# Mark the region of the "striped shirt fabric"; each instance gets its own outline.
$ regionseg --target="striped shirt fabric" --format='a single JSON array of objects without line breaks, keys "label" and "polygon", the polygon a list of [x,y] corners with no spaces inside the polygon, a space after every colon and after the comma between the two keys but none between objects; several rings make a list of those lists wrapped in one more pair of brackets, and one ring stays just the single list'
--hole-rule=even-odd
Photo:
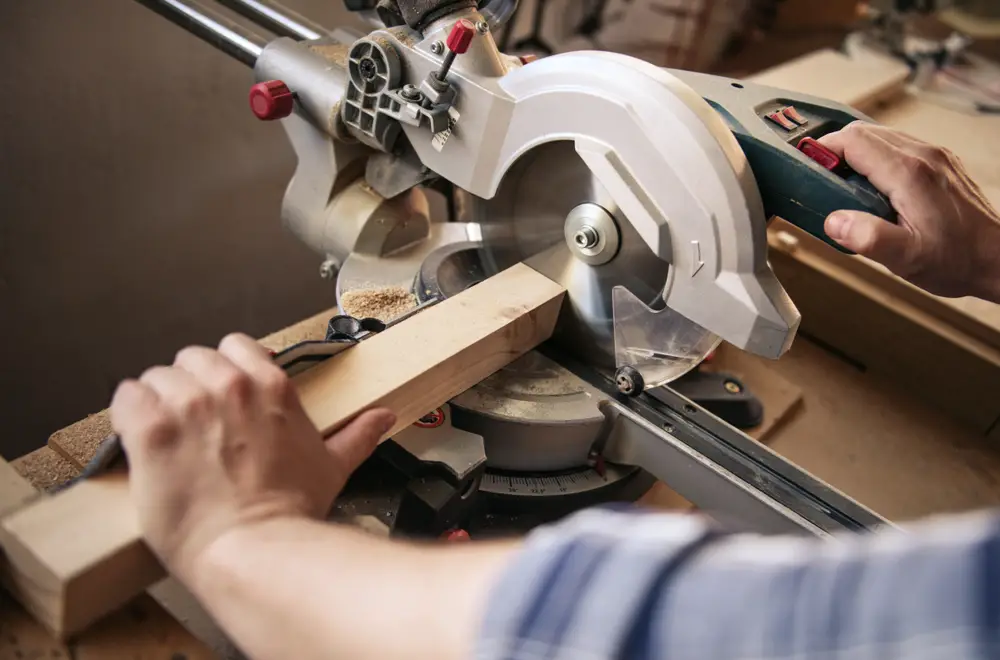
[{"label": "striped shirt fabric", "polygon": [[973,659],[1000,658],[1000,516],[987,512],[932,518],[901,530],[841,535],[829,540],[725,534],[697,516],[593,508],[531,533],[492,591],[475,655],[482,660],[592,660],[619,659],[708,660]]}]

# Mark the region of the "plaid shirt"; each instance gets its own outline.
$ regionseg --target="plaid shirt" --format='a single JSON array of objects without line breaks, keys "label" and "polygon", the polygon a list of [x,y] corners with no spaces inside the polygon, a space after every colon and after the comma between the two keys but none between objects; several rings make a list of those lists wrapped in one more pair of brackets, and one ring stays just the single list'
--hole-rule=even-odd
[{"label": "plaid shirt", "polygon": [[534,531],[494,588],[475,655],[482,660],[594,660],[611,658],[705,660],[962,659],[1000,658],[1000,517],[986,513],[932,519],[903,531],[837,537],[833,540],[724,535],[697,517],[594,509],[573,515],[561,523]]}]

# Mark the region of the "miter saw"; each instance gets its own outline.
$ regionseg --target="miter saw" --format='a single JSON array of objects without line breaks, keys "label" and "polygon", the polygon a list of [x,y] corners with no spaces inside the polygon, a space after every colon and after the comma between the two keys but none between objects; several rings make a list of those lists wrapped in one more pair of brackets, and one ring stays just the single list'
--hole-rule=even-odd
[{"label": "miter saw", "polygon": [[[419,311],[521,261],[565,286],[568,296],[554,339],[458,397],[379,449],[338,503],[344,513],[378,515],[395,533],[432,535],[461,526],[477,533],[508,517],[538,521],[598,501],[636,498],[658,477],[707,513],[734,527],[762,532],[862,530],[885,523],[881,518],[823,484],[670,389],[669,384],[693,369],[722,342],[774,359],[790,348],[800,316],[767,264],[767,219],[777,214],[836,247],[823,231],[823,219],[834,209],[859,209],[894,221],[889,201],[815,139],[862,116],[830,101],[709,75],[661,69],[639,60],[608,52],[572,52],[532,61],[499,53],[492,35],[517,4],[510,0],[386,0],[346,3],[376,27],[369,34],[325,29],[268,0],[225,0],[222,4],[278,36],[267,41],[221,13],[187,0],[139,0],[254,69],[250,108],[261,120],[280,120],[299,159],[281,213],[289,229],[324,258],[322,272],[334,282],[338,302],[351,291],[376,286],[404,286],[415,294]],[[332,322],[328,340],[293,347],[277,358],[289,369],[302,368],[380,329],[345,315]]]}]

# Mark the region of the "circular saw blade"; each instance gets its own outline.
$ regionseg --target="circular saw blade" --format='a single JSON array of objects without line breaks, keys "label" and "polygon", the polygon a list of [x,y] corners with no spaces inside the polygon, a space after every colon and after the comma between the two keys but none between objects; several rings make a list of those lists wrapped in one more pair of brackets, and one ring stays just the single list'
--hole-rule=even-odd
[{"label": "circular saw blade", "polygon": [[[473,220],[481,224],[486,269],[494,274],[522,260],[562,285],[568,292],[556,333],[559,344],[587,363],[610,368],[615,367],[614,326],[612,288],[623,285],[645,304],[654,308],[662,303],[661,295],[668,278],[670,266],[654,254],[619,210],[610,196],[576,152],[572,142],[554,142],[537,147],[522,157],[507,174],[497,194],[490,200],[476,200]],[[598,205],[614,218],[619,233],[619,247],[610,260],[598,265],[588,264],[569,248],[563,232],[567,217],[574,208],[586,202]]]}]

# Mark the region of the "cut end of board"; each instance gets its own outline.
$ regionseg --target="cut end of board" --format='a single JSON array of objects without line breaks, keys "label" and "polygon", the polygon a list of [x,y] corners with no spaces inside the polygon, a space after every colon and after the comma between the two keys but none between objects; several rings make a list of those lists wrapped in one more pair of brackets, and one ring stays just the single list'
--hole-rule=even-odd
[{"label": "cut end of board", "polygon": [[15,597],[57,638],[64,639],[82,631],[91,624],[126,603],[164,575],[164,571],[143,541],[134,510],[128,497],[126,473],[113,473],[90,479],[58,494],[38,500],[5,517],[0,524],[0,541],[6,554],[4,581]]}]

